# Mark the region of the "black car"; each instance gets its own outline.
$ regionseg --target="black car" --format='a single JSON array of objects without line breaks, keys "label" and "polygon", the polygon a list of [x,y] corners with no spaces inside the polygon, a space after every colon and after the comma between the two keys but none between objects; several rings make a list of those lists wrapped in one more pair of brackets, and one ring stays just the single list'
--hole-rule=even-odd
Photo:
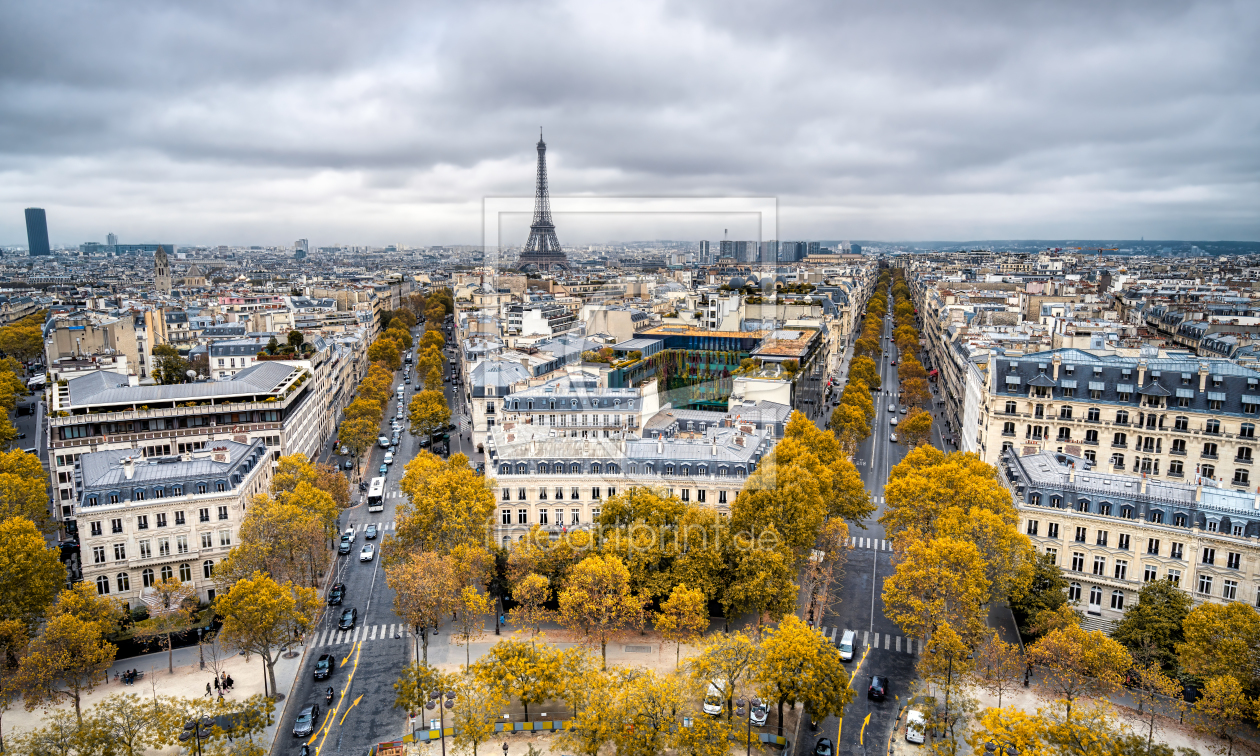
[{"label": "black car", "polygon": [[343,535],[338,548],[338,554],[349,554],[352,548],[352,543],[348,536]]},{"label": "black car", "polygon": [[369,524],[365,530],[365,539],[370,540],[377,538],[378,532],[376,524]]},{"label": "black car", "polygon": [[868,689],[868,699],[883,701],[888,693],[888,681],[886,677],[880,676],[872,676]]},{"label": "black car", "polygon": [[311,735],[314,731],[315,724],[319,716],[320,710],[318,704],[313,704],[302,709],[299,713],[295,722],[292,732],[295,737],[305,737]]},{"label": "black car", "polygon": [[812,754],[815,756],[833,756],[833,748],[832,741],[828,738],[820,738],[817,742]]},{"label": "black car", "polygon": [[345,586],[341,583],[336,583],[331,586],[328,596],[327,603],[331,606],[337,606],[341,604],[345,596]]},{"label": "black car", "polygon": [[324,653],[320,655],[315,665],[314,672],[314,680],[324,680],[329,678],[332,672],[334,659],[332,655]]},{"label": "black car", "polygon": [[344,630],[354,629],[357,619],[357,609],[353,608],[347,608],[342,612],[339,624],[339,629]]}]

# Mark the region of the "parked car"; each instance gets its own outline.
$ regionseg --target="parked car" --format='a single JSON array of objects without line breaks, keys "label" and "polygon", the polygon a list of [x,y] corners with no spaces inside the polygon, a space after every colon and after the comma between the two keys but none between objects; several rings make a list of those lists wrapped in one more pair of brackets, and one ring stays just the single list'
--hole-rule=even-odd
[{"label": "parked car", "polygon": [[341,604],[344,598],[346,589],[343,583],[336,583],[331,586],[328,597],[327,605],[336,606]]},{"label": "parked car", "polygon": [[373,540],[377,538],[378,534],[377,524],[369,524],[365,530],[365,539],[369,540]]},{"label": "parked car", "polygon": [[893,443],[898,443],[898,441],[897,436],[895,432],[891,433],[890,434],[890,441]]},{"label": "parked car", "polygon": [[343,457],[344,456],[349,454],[349,450],[348,446],[347,446],[342,445],[340,449],[340,453]]},{"label": "parked car", "polygon": [[387,448],[389,445],[389,440],[386,436],[382,435],[378,437],[378,443],[381,448]]},{"label": "parked car", "polygon": [[720,716],[725,700],[724,687],[725,689],[725,680],[716,679],[711,681],[708,685],[702,705],[703,712],[711,716]]},{"label": "parked car", "polygon": [[373,561],[375,553],[375,548],[374,544],[367,543],[361,550],[360,557],[360,562]]},{"label": "parked car", "polygon": [[882,701],[885,699],[888,693],[888,681],[886,677],[877,675],[871,677],[867,695],[868,699]]},{"label": "parked car", "polygon": [[833,748],[832,741],[828,738],[823,737],[818,740],[812,753],[815,756],[833,756]]},{"label": "parked car", "polygon": [[344,467],[347,471],[353,469],[354,465],[354,461],[351,457],[351,459],[346,459],[344,463]]},{"label": "parked car", "polygon": [[343,534],[338,549],[338,554],[349,554],[352,548],[352,542],[350,538],[344,535]]},{"label": "parked car", "polygon": [[908,408],[904,406],[901,406],[899,410],[900,414],[907,414]]},{"label": "parked car", "polygon": [[391,449],[390,451],[386,451],[383,462],[386,465],[391,465],[393,461],[393,454]]},{"label": "parked car", "polygon": [[326,653],[320,655],[315,665],[313,674],[314,680],[324,680],[330,677],[333,667],[333,656]]},{"label": "parked car", "polygon": [[888,406],[888,412],[891,413],[895,413],[896,411],[896,407],[893,403]]},{"label": "parked car", "polygon": [[319,716],[320,709],[317,704],[312,704],[300,710],[292,730],[293,737],[305,737],[309,736],[314,732],[315,724]]},{"label": "parked car", "polygon": [[898,424],[898,420],[895,416],[890,419],[890,423],[892,426],[896,426]]},{"label": "parked car", "polygon": [[764,726],[767,720],[769,711],[767,703],[764,701],[756,705],[751,706],[750,711],[750,721],[753,726],[760,727]]},{"label": "parked car", "polygon": [[912,709],[907,713],[906,728],[906,740],[911,743],[920,744],[925,743],[926,727],[926,721],[923,713],[916,709]]},{"label": "parked car", "polygon": [[[383,476],[387,475],[388,471],[388,464],[381,464],[379,468],[379,475]],[[894,424],[896,422],[894,418]]]},{"label": "parked car", "polygon": [[353,629],[357,621],[357,609],[353,608],[347,608],[342,612],[338,626],[340,630],[348,630]]}]

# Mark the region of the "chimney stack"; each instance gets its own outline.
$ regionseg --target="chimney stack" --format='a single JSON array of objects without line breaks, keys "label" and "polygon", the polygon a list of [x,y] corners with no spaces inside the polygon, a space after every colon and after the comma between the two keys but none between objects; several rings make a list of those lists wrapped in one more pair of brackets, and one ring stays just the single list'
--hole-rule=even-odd
[{"label": "chimney stack", "polygon": [[122,460],[125,479],[129,480],[133,479],[135,471],[135,463],[132,457],[128,456]]}]

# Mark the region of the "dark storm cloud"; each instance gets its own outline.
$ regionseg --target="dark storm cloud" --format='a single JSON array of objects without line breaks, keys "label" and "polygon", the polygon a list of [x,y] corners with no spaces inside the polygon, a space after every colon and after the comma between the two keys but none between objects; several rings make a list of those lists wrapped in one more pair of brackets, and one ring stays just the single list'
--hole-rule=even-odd
[{"label": "dark storm cloud", "polygon": [[106,232],[207,242],[284,241],[295,235],[349,242],[476,242],[481,196],[530,193],[535,130],[546,127],[556,194],[779,196],[783,236],[879,238],[1114,236],[1260,239],[1255,197],[1260,186],[1260,54],[1255,44],[1260,16],[1256,2],[906,3],[731,3],[97,2],[8,3],[0,22],[0,241],[21,241],[21,207],[46,205],[59,241],[99,238]]}]

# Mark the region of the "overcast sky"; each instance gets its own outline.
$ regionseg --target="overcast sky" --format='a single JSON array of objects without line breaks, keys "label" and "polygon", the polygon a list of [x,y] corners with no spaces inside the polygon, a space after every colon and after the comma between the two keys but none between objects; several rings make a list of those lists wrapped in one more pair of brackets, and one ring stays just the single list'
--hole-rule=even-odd
[{"label": "overcast sky", "polygon": [[[0,243],[25,244],[23,207],[46,207],[54,245],[100,240],[111,230],[123,240],[207,244],[286,244],[305,236],[315,245],[480,243],[482,197],[532,195],[538,128],[545,128],[553,195],[777,197],[780,239],[1138,238],[1260,240],[1260,4],[1254,0],[1199,2],[942,2],[528,2],[80,0],[0,3]],[[571,223],[556,219],[562,244],[651,237],[671,224],[645,217],[642,229]],[[693,238],[720,238],[723,219],[699,220]]]}]

